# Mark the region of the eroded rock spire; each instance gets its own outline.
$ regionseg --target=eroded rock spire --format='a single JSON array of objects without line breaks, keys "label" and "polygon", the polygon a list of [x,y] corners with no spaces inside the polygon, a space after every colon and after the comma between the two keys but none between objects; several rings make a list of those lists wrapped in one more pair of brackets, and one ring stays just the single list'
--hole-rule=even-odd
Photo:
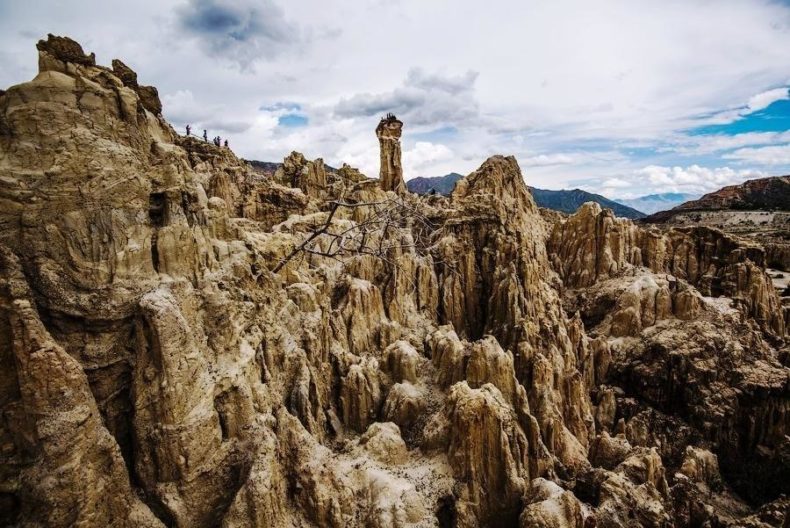
[{"label": "eroded rock spire", "polygon": [[401,162],[401,148],[400,139],[402,131],[403,123],[391,113],[381,120],[376,129],[376,134],[379,140],[380,148],[380,185],[383,190],[388,191],[394,191],[398,193],[402,193],[406,192],[406,188],[403,178],[403,174]]}]

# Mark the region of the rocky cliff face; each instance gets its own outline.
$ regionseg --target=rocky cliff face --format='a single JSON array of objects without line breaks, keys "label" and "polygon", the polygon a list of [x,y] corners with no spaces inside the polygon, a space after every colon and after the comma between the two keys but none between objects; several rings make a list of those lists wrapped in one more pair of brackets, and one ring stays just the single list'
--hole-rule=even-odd
[{"label": "rocky cliff face", "polygon": [[[322,163],[293,152],[271,176],[257,173],[228,149],[177,135],[161,116],[155,91],[139,86],[133,70],[119,61],[103,69],[73,41],[54,37],[40,43],[40,74],[0,95],[0,306],[1,512],[3,524],[26,526],[421,527],[528,526],[781,526],[786,521],[788,376],[785,319],[765,278],[763,250],[709,229],[654,233],[587,206],[570,218],[540,215],[513,157],[494,156],[458,183],[450,197],[409,195],[394,181],[373,181],[348,166],[329,174]],[[399,175],[400,151],[382,143],[383,174]]]}]

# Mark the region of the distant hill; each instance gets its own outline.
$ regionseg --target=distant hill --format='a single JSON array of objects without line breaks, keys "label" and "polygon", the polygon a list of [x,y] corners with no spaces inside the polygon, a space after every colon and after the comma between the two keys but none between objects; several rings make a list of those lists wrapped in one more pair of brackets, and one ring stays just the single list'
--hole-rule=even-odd
[{"label": "distant hill", "polygon": [[442,195],[449,195],[452,191],[457,181],[463,178],[463,175],[454,172],[443,176],[435,177],[417,177],[406,182],[408,189],[412,192],[418,194],[426,194],[433,190]]},{"label": "distant hill", "polygon": [[[276,171],[282,164],[282,162],[273,162],[253,160],[244,160],[252,166],[255,171],[262,174],[273,175]],[[337,172],[337,169],[331,166],[324,164],[326,171],[331,172]]]},{"label": "distant hill", "polygon": [[703,196],[697,200],[688,201],[669,210],[656,213],[646,218],[647,222],[665,222],[676,214],[691,211],[735,211],[758,210],[790,211],[790,176],[771,177],[749,180],[739,185],[728,186]]},{"label": "distant hill", "polygon": [[573,213],[583,204],[590,201],[595,202],[605,208],[609,208],[614,212],[616,216],[633,219],[644,218],[646,215],[640,211],[609,199],[603,196],[578,189],[568,190],[547,190],[530,187],[530,189],[536,202],[539,206],[567,213]]},{"label": "distant hill", "polygon": [[631,199],[613,199],[617,202],[648,214],[671,209],[687,201],[697,199],[699,194],[677,193],[669,193],[653,194]]},{"label": "distant hill", "polygon": [[246,160],[257,172],[265,174],[272,175],[276,172],[277,168],[283,164],[280,162],[271,162],[252,160]]},{"label": "distant hill", "polygon": [[[634,219],[645,217],[644,213],[601,196],[578,189],[570,190],[547,190],[530,187],[535,202],[542,207],[568,213],[573,213],[584,203],[590,201],[596,202],[603,207],[612,209],[617,216]],[[449,195],[452,191],[455,183],[464,176],[456,173],[451,173],[444,176],[436,177],[423,177],[415,178],[406,182],[409,190],[418,194],[425,194],[433,190],[440,194]]]}]

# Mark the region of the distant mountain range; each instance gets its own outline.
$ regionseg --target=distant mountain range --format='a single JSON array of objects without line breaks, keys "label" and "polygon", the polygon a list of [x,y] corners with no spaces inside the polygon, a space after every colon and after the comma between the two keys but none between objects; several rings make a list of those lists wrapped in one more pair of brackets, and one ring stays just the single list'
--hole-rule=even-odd
[{"label": "distant mountain range", "polygon": [[[262,174],[273,175],[276,171],[282,164],[282,162],[273,162],[253,160],[244,160],[252,166],[254,170]],[[324,167],[328,172],[335,172],[338,170],[331,166],[325,164]]]},{"label": "distant mountain range", "polygon": [[699,194],[677,193],[673,193],[669,193],[653,194],[631,199],[623,199],[615,198],[614,201],[633,208],[648,214],[657,213],[655,212],[671,209],[687,201],[697,199]]},{"label": "distant mountain range", "polygon": [[609,208],[614,212],[616,216],[634,219],[642,218],[646,216],[643,212],[609,199],[603,196],[578,189],[566,190],[547,190],[530,187],[535,202],[541,207],[555,210],[567,213],[573,213],[583,204],[590,201],[595,202],[605,208]]},{"label": "distant mountain range", "polygon": [[[603,207],[611,209],[617,216],[635,219],[642,218],[647,215],[633,208],[611,200],[597,194],[587,192],[579,189],[554,191],[529,187],[538,206],[567,213],[573,213],[585,202],[591,201],[599,203]],[[456,182],[464,177],[457,173],[451,173],[446,175],[437,177],[418,177],[406,182],[408,189],[412,192],[419,194],[426,194],[432,191],[448,196],[452,191]]]}]

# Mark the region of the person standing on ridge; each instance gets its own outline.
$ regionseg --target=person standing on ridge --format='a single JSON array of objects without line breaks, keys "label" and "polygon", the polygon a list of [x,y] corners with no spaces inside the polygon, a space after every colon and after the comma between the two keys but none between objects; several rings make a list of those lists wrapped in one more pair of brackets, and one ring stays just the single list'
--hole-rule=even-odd
[{"label": "person standing on ridge", "polygon": [[207,135],[207,131],[205,128],[204,130],[203,137],[204,141],[206,141],[207,143],[208,139]]},{"label": "person standing on ridge", "polygon": [[224,143],[224,147],[227,148],[229,147],[228,140],[229,139],[225,139]]},{"label": "person standing on ridge", "polygon": [[191,134],[191,126],[192,125],[188,124],[186,126],[186,136],[190,136]]}]

